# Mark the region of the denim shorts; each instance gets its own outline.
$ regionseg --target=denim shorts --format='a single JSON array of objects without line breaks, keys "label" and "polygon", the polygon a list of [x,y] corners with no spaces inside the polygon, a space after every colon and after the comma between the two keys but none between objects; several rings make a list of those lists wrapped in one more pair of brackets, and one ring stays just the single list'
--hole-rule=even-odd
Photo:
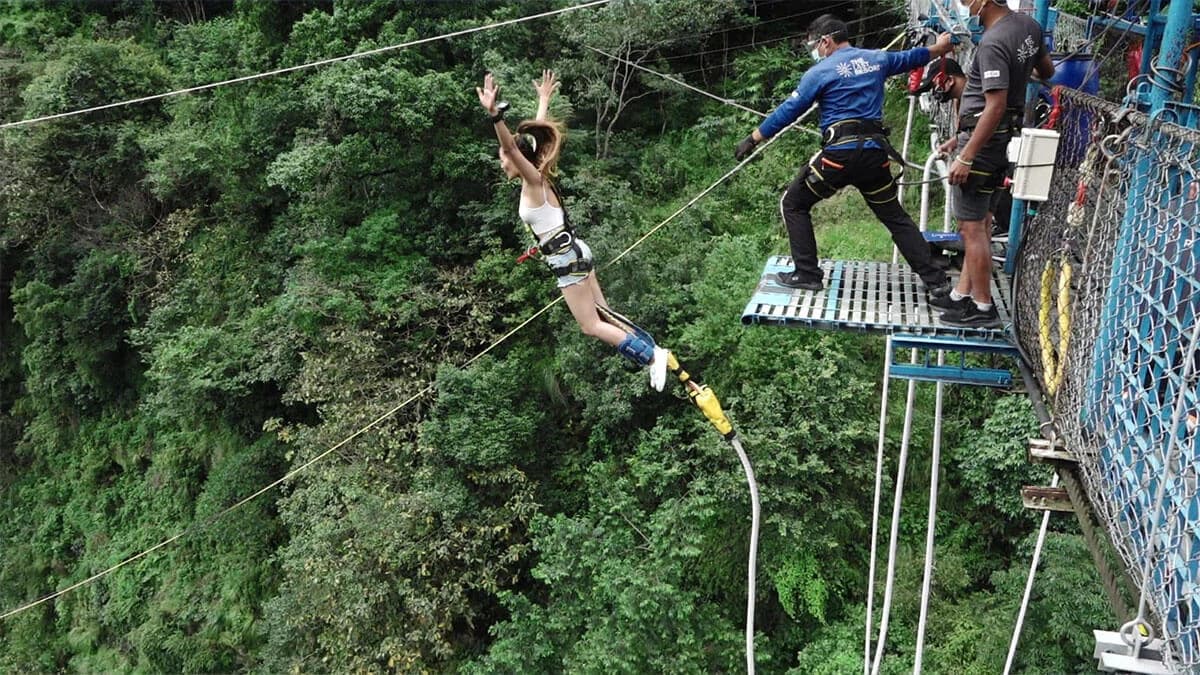
[{"label": "denim shorts", "polygon": [[[574,248],[569,249],[562,253],[545,257],[546,264],[551,268],[564,267],[580,259],[590,262],[594,260],[589,246],[581,239],[574,239],[582,255],[577,254]],[[564,288],[584,281],[591,272],[583,272],[571,273],[557,277],[556,284],[558,288]]]}]

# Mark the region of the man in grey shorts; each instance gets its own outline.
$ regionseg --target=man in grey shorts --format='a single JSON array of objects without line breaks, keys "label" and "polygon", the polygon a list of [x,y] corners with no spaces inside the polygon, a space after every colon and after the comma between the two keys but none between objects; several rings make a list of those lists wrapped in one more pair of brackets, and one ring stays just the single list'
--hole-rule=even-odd
[{"label": "man in grey shorts", "polygon": [[966,252],[961,276],[952,293],[932,304],[946,310],[941,319],[943,323],[954,326],[1000,328],[1001,323],[990,293],[991,273],[990,235],[987,228],[988,214],[1008,172],[1007,144],[1019,128],[1024,108],[1026,86],[1033,70],[1044,80],[1053,76],[1054,66],[1044,45],[1041,27],[1032,17],[1009,10],[1004,0],[966,0],[965,5],[972,16],[978,16],[985,30],[968,73],[960,110],[958,134],[954,144],[958,149],[949,172],[952,206],[963,240]]}]

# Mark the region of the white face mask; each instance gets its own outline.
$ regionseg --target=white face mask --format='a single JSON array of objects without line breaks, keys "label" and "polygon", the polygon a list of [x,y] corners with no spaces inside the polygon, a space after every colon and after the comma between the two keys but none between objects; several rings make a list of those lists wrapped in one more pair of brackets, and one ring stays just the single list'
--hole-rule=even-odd
[{"label": "white face mask", "polygon": [[954,0],[954,6],[960,21],[970,29],[974,30],[979,28],[979,19],[978,15],[973,13],[973,9],[979,0],[967,0],[966,4],[958,0]]},{"label": "white face mask", "polygon": [[821,61],[825,57],[820,54],[820,42],[824,39],[824,35],[814,41],[811,48],[810,55],[814,63]]}]

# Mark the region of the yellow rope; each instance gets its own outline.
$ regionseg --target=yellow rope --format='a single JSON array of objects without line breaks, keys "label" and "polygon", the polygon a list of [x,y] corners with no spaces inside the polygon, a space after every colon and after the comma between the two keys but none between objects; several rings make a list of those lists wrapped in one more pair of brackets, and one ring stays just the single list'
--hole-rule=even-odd
[{"label": "yellow rope", "polygon": [[[1065,253],[1061,258],[1061,263],[1056,276],[1054,261],[1048,261],[1042,273],[1040,293],[1039,322],[1039,340],[1041,348],[1041,357],[1047,394],[1054,396],[1062,382],[1065,369],[1066,353],[1069,345],[1070,331],[1070,282],[1073,270]],[[1057,305],[1058,312],[1058,345],[1054,344],[1052,333],[1051,313],[1052,305]],[[1053,302],[1053,286],[1057,275],[1057,302]]]}]

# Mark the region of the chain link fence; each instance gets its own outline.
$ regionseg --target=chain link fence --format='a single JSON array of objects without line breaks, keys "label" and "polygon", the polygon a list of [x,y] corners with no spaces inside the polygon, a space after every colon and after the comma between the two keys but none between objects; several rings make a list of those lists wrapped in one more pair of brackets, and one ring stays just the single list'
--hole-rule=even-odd
[{"label": "chain link fence", "polygon": [[[1053,36],[1057,53],[1094,54],[1082,81],[1099,74],[1101,98],[1070,89],[1057,89],[1050,124],[1062,134],[1049,198],[1027,225],[1013,281],[1015,333],[1049,400],[1058,437],[1076,455],[1088,498],[1141,595],[1136,616],[1165,640],[1165,662],[1175,672],[1200,670],[1200,415],[1196,383],[1200,375],[1200,265],[1200,134],[1109,102],[1124,97],[1139,39],[1128,31],[1106,31],[1089,41],[1087,20],[1060,14]],[[909,0],[910,32],[929,32],[920,17],[938,17],[944,25],[958,26],[950,3],[939,0]],[[943,140],[955,130],[951,107],[926,100],[923,107]],[[973,49],[967,40],[956,52],[965,70],[970,66]]]},{"label": "chain link fence", "polygon": [[1088,37],[1088,22],[1087,18],[1082,18],[1059,12],[1055,20],[1053,35],[1053,48],[1056,53],[1089,53],[1091,42]]},{"label": "chain link fence", "polygon": [[1104,524],[1142,596],[1143,617],[1166,642],[1166,660],[1173,670],[1192,672],[1200,663],[1200,458],[1197,433],[1200,417],[1196,387],[1200,364],[1197,340],[1200,304],[1200,136],[1194,131],[1158,121],[1073,90],[1060,90],[1057,128],[1062,134],[1061,147],[1086,147],[1081,158],[1060,154],[1049,201],[1041,205],[1026,231],[1014,280],[1015,332],[1051,403],[1057,434],[1076,455],[1095,514]]}]

